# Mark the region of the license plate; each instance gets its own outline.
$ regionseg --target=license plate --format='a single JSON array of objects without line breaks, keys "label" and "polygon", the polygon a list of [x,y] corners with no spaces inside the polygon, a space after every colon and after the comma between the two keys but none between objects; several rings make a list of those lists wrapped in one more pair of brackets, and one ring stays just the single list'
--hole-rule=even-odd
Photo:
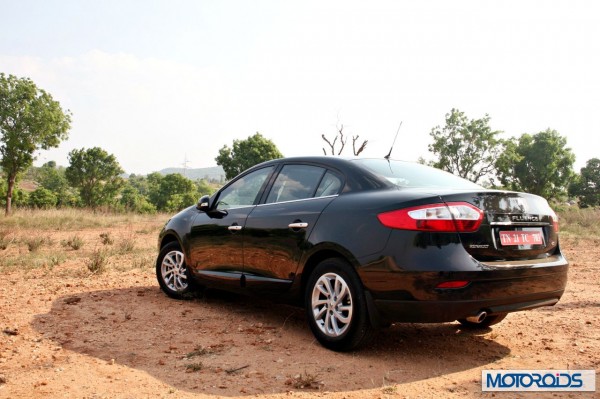
[{"label": "license plate", "polygon": [[524,246],[539,245],[543,245],[543,239],[541,229],[537,229],[533,230],[509,231],[500,231],[500,241],[503,246]]}]

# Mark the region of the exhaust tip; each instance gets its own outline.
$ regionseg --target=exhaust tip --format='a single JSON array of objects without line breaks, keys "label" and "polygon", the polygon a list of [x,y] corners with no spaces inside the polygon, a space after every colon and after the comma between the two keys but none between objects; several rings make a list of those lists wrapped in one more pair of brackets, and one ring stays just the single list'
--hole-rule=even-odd
[{"label": "exhaust tip", "polygon": [[476,315],[467,317],[466,320],[472,323],[479,323],[483,322],[486,318],[487,316],[487,312],[485,311],[481,311]]}]

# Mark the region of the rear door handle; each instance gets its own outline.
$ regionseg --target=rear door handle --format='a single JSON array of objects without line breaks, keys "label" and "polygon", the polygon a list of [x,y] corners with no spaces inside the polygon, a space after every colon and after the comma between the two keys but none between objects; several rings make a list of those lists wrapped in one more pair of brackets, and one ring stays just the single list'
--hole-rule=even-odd
[{"label": "rear door handle", "polygon": [[228,227],[228,230],[231,231],[238,231],[242,230],[243,226],[237,225],[232,225]]},{"label": "rear door handle", "polygon": [[302,222],[295,222],[288,225],[288,227],[292,229],[299,229],[306,228],[308,227],[308,223]]}]

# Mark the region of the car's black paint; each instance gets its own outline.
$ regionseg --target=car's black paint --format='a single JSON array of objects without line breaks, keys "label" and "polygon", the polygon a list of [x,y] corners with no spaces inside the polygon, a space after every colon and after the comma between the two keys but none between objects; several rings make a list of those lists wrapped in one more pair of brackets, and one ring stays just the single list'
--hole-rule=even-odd
[{"label": "car's black paint", "polygon": [[[399,188],[381,176],[355,162],[333,157],[308,157],[274,160],[257,166],[243,173],[240,178],[269,165],[273,169],[250,206],[217,210],[220,194],[227,186],[210,198],[208,207],[190,207],[172,218],[160,233],[160,247],[171,241],[179,242],[192,275],[202,285],[270,296],[277,300],[302,304],[310,274],[325,259],[340,258],[357,272],[364,291],[371,323],[385,323],[393,321],[443,322],[466,318],[484,310],[492,315],[554,304],[560,299],[566,284],[568,263],[561,253],[550,209],[544,199],[529,194],[482,189],[472,190],[444,188]],[[472,233],[411,231],[385,227],[377,218],[380,213],[427,204],[443,204],[452,202],[467,202],[482,210],[485,216],[479,229]],[[344,182],[337,195],[265,204],[270,189],[284,165],[314,165],[334,173]],[[499,230],[516,230],[538,228],[544,236],[544,244],[527,247],[507,247],[499,244]],[[437,284],[452,280],[467,280],[469,285],[456,289],[437,289]],[[289,228],[291,223],[307,223],[305,228]],[[241,230],[230,230],[236,224]]]}]

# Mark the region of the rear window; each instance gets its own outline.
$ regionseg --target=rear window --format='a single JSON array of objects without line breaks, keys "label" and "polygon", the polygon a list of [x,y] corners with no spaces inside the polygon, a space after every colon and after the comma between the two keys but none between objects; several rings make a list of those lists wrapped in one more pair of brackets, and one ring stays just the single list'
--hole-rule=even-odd
[{"label": "rear window", "polygon": [[314,194],[325,172],[325,169],[319,167],[307,165],[285,165],[277,177],[265,203],[283,202],[311,198]]},{"label": "rear window", "polygon": [[352,161],[358,163],[366,169],[386,179],[396,186],[401,187],[428,188],[428,187],[462,189],[481,189],[482,187],[467,180],[441,170],[420,164],[402,161],[379,159],[357,159]]}]

